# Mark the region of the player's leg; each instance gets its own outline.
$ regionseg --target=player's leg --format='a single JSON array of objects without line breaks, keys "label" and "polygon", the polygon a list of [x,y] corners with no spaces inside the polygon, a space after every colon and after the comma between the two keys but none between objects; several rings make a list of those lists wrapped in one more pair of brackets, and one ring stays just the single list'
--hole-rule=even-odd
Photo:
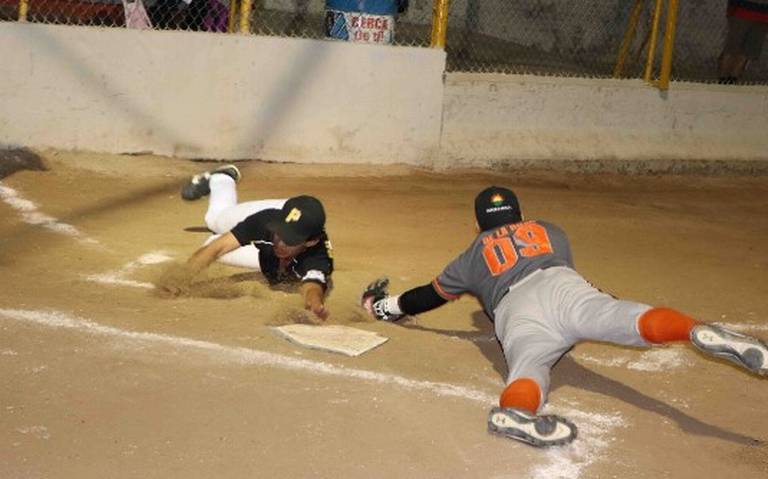
[{"label": "player's leg", "polygon": [[235,181],[239,181],[241,177],[239,169],[233,164],[218,167],[212,170],[202,172],[191,177],[183,186],[181,191],[181,195],[184,200],[191,201],[204,197],[210,193],[209,181],[213,174],[223,174],[229,176]]},{"label": "player's leg", "polygon": [[[222,234],[228,232],[236,225],[249,216],[266,209],[280,209],[285,204],[285,199],[260,200],[241,203],[236,203],[236,195],[234,181],[226,175],[212,175],[210,180],[211,196],[208,211],[205,218],[208,228],[216,234],[208,238],[205,243],[206,245]],[[246,268],[260,271],[259,249],[250,244],[241,247],[218,258],[218,262],[232,266]]]},{"label": "player's leg", "polygon": [[208,208],[205,215],[205,222],[209,229],[215,233],[220,234],[230,230],[219,227],[217,220],[222,212],[236,206],[238,198],[236,184],[236,180],[228,175],[222,174],[211,174],[208,180],[209,191],[210,195],[208,204]]},{"label": "player's leg", "polygon": [[[231,266],[250,269],[260,271],[259,250],[251,244],[243,246],[221,256],[216,260],[217,262]],[[222,235],[215,234],[217,235],[212,235],[205,241],[204,245],[208,244]]]},{"label": "player's leg", "polygon": [[644,347],[672,342],[690,341],[702,352],[730,360],[757,374],[768,374],[768,348],[762,341],[726,330],[717,326],[702,323],[674,309],[663,307],[655,307],[631,301],[619,300],[596,289],[574,271],[561,268],[554,268],[545,272],[552,284],[559,284],[560,296],[554,299],[553,304],[559,304],[561,313],[559,320],[566,332],[566,338],[574,342],[585,340],[605,341],[623,345]]},{"label": "player's leg", "polygon": [[213,233],[222,234],[231,230],[235,225],[249,216],[262,210],[274,208],[281,209],[286,199],[271,199],[238,203],[236,184],[241,178],[241,174],[235,165],[224,165],[213,170],[207,171],[193,176],[182,188],[182,197],[187,200],[194,200],[210,195],[208,206],[205,216],[206,225]]},{"label": "player's leg", "polygon": [[568,444],[575,439],[577,432],[576,426],[563,417],[539,412],[546,399],[549,389],[551,368],[568,348],[554,343],[539,335],[520,336],[521,341],[506,349],[507,360],[510,368],[507,385],[499,399],[499,407],[491,410],[488,420],[488,431],[540,447]]},{"label": "player's leg", "polygon": [[229,231],[240,222],[249,216],[266,209],[281,209],[287,199],[269,199],[237,203],[237,193],[235,180],[228,175],[218,174],[212,174],[209,180],[210,192],[209,205],[205,217],[206,226],[215,233],[222,234]]},{"label": "player's leg", "polygon": [[488,431],[540,447],[567,444],[577,437],[577,429],[571,422],[559,416],[538,414],[542,405],[546,402],[550,381],[550,369],[571,346],[563,341],[550,327],[542,316],[528,316],[536,307],[535,303],[525,301],[526,292],[516,290],[505,298],[496,310],[496,333],[502,345],[509,369],[507,385],[499,399],[499,407],[491,410],[488,420]]},{"label": "player's leg", "polygon": [[637,329],[640,335],[648,342],[654,344],[682,341],[689,341],[702,352],[731,361],[755,373],[763,375],[768,374],[768,345],[759,339],[740,334],[715,325],[700,322],[674,309],[662,307],[654,307],[642,314],[637,321]]}]

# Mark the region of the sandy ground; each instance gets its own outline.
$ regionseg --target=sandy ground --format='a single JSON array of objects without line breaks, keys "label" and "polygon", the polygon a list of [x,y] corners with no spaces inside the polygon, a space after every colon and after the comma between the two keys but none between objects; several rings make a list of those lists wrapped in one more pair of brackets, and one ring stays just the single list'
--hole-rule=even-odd
[{"label": "sandy ground", "polygon": [[333,322],[380,333],[391,340],[358,358],[298,347],[274,333],[270,326],[308,320],[295,292],[269,289],[256,275],[215,264],[199,294],[173,299],[158,295],[151,282],[193,252],[206,237],[202,219],[207,202],[182,202],[177,194],[184,179],[210,164],[166,158],[44,152],[43,166],[0,168],[0,478],[247,478],[257,477],[678,478],[729,477],[744,479],[768,477],[768,381],[706,358],[685,345],[641,351],[594,343],[578,345],[553,371],[553,389],[547,411],[568,415],[580,427],[580,439],[566,448],[539,450],[486,433],[486,415],[502,388],[506,369],[490,323],[470,297],[400,324],[378,323],[365,318],[355,304],[362,287],[377,276],[388,274],[394,291],[427,282],[473,238],[472,202],[476,192],[491,183],[512,187],[519,193],[527,216],[557,222],[569,232],[579,270],[599,287],[614,294],[652,304],[675,306],[703,320],[726,324],[751,334],[768,337],[768,186],[765,178],[579,176],[553,173],[460,171],[440,174],[401,167],[283,165],[243,161],[240,199],[275,198],[309,192],[324,200],[336,259],[335,287],[328,302]]}]

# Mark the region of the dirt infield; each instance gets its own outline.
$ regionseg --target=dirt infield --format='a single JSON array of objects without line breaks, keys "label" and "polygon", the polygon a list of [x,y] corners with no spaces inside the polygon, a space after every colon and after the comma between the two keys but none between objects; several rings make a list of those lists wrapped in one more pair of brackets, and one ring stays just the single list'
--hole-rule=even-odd
[{"label": "dirt infield", "polygon": [[181,202],[178,192],[182,181],[210,164],[169,158],[44,152],[42,164],[0,169],[0,478],[251,478],[255,477],[484,478],[765,478],[768,474],[768,380],[750,376],[725,363],[704,358],[686,345],[640,351],[594,343],[579,345],[554,368],[549,410],[569,416],[580,428],[580,438],[570,447],[541,451],[487,434],[485,419],[504,383],[505,366],[490,323],[471,297],[396,325],[369,321],[355,305],[362,286],[379,275],[390,275],[393,291],[430,281],[473,237],[472,201],[476,192],[492,183],[516,189],[527,216],[559,223],[569,233],[578,269],[599,287],[621,297],[679,308],[702,320],[718,322],[764,338],[768,337],[768,186],[765,178],[667,177],[471,171],[439,173],[400,167],[239,163],[244,176],[239,188],[241,200],[312,194],[324,200],[336,260],[330,322],[377,332],[391,339],[383,345],[357,358],[302,348],[273,333],[271,325],[310,321],[293,291],[271,289],[256,275],[216,264],[193,295],[172,299],[157,293],[152,282],[192,253],[207,236],[202,220],[207,202]]}]

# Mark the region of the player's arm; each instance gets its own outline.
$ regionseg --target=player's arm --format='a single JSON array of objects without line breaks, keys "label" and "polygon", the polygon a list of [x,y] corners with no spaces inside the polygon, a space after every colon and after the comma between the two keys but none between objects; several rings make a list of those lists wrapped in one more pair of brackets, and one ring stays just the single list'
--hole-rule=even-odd
[{"label": "player's arm", "polygon": [[192,273],[196,273],[206,268],[217,259],[225,254],[234,250],[241,246],[236,237],[230,232],[229,232],[218,237],[218,238],[197,250],[187,261],[187,266]]},{"label": "player's arm", "polygon": [[430,283],[408,290],[400,295],[390,296],[387,290],[389,282],[387,278],[381,278],[368,285],[361,298],[361,305],[376,319],[393,321],[399,319],[405,315],[415,315],[432,310],[460,297],[467,289],[463,273],[466,268],[467,255],[463,254],[446,266],[442,273]]},{"label": "player's arm", "polygon": [[331,276],[333,269],[332,249],[330,241],[326,238],[323,242],[310,249],[307,254],[302,256],[295,272],[300,275],[301,282],[300,291],[303,297],[305,309],[311,312],[321,320],[325,320],[329,317],[330,313],[325,304],[325,298],[330,286]]},{"label": "player's arm", "polygon": [[373,317],[380,320],[395,321],[406,315],[417,315],[439,307],[449,301],[439,294],[433,283],[430,283],[410,289],[399,295],[390,296],[387,292],[388,281],[385,277],[371,283],[363,294],[362,305]]},{"label": "player's arm", "polygon": [[239,247],[240,245],[238,241],[230,232],[217,238],[210,243],[200,248],[189,258],[185,264],[178,267],[169,268],[158,280],[156,284],[159,289],[172,296],[178,296],[189,292],[191,286],[195,275],[205,268],[222,255]]}]

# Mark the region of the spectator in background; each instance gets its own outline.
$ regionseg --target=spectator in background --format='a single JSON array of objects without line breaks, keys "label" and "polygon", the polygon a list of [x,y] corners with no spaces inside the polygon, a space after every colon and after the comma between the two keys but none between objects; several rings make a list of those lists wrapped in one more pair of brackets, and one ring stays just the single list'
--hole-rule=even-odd
[{"label": "spectator in background", "polygon": [[726,84],[732,84],[738,82],[749,62],[759,58],[768,30],[768,0],[729,0],[727,12],[728,24],[728,32],[723,51],[720,56],[718,65],[719,83]]}]

